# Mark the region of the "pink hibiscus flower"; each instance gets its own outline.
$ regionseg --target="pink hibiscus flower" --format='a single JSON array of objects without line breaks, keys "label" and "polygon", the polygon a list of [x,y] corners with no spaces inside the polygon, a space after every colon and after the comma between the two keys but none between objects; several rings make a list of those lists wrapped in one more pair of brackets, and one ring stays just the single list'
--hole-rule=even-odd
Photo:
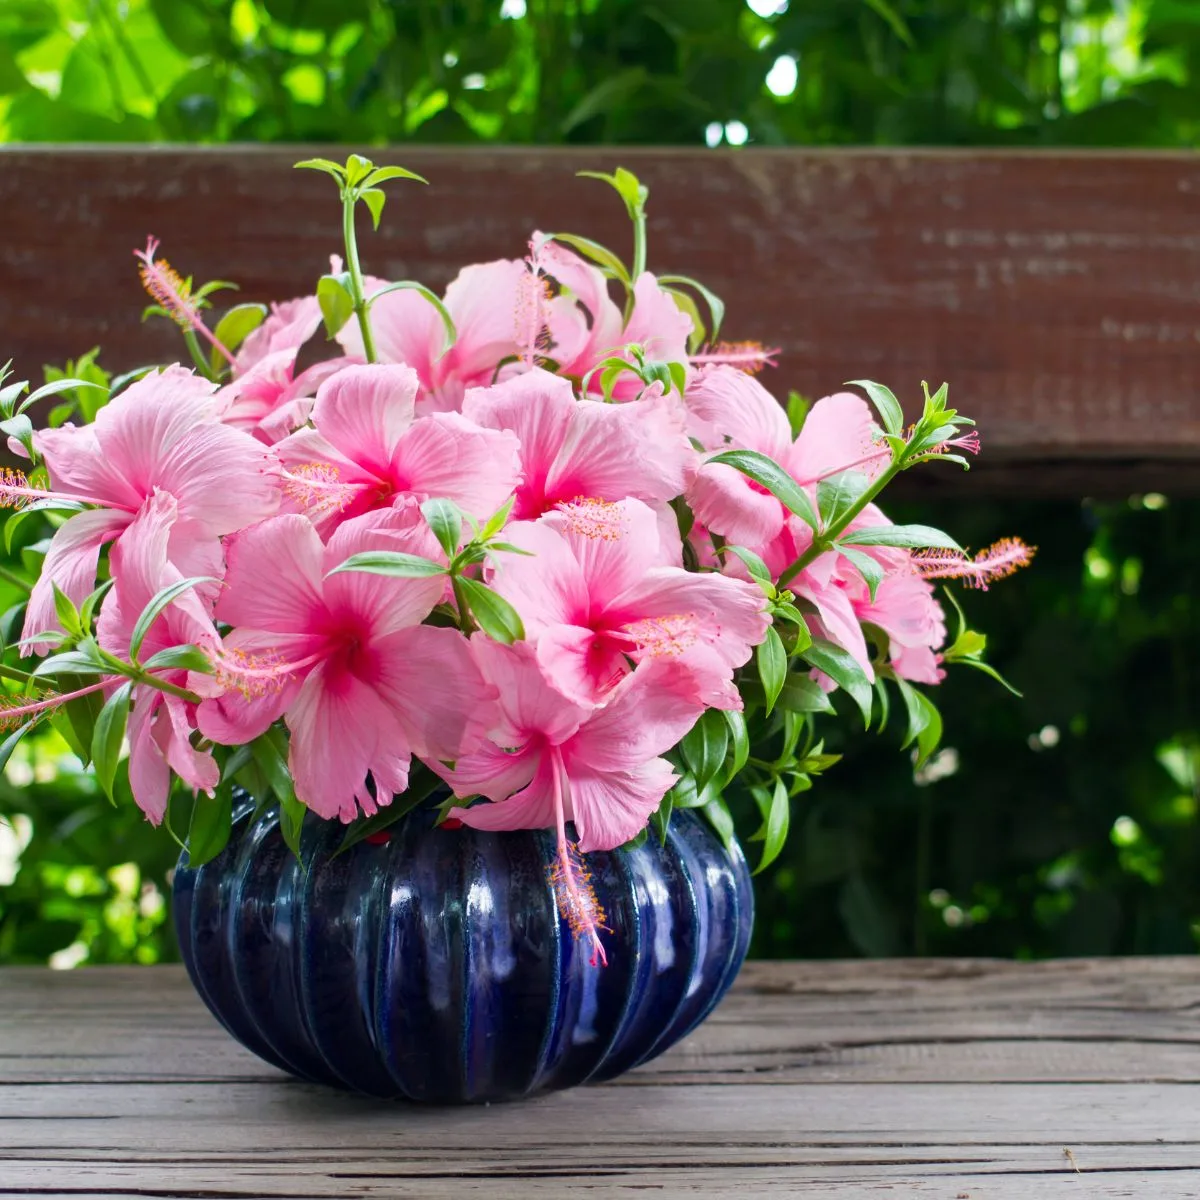
[{"label": "pink hibiscus flower", "polygon": [[497,510],[511,493],[519,478],[518,440],[513,434],[480,427],[457,413],[438,413],[414,419],[419,380],[412,367],[376,364],[346,367],[322,384],[310,415],[315,428],[299,430],[275,447],[284,468],[285,496],[325,532],[343,520],[408,499],[449,498],[474,517],[485,518]]},{"label": "pink hibiscus flower", "polygon": [[[648,358],[663,362],[688,362],[687,343],[693,328],[691,318],[681,311],[653,274],[645,271],[634,283],[634,303],[628,323],[608,292],[608,281],[600,270],[557,242],[543,243],[538,254],[538,263],[563,290],[545,306],[550,342],[549,352],[562,375],[581,379],[608,355],[621,353],[623,346],[641,344]],[[644,386],[630,373],[618,379],[613,395],[622,400],[634,398]],[[597,376],[589,388],[599,394],[600,383]],[[535,234],[534,243],[539,243],[544,235]]]},{"label": "pink hibiscus flower", "polygon": [[[52,584],[56,584],[77,606],[93,588],[100,549],[130,526],[144,503],[158,491],[169,493],[194,536],[188,546],[172,544],[172,554],[207,557],[219,555],[218,538],[276,512],[280,498],[276,462],[266,447],[217,419],[212,384],[176,366],[139,380],[102,409],[92,425],[44,430],[35,435],[35,444],[46,460],[55,496],[96,507],[72,516],[54,535],[28,605],[24,631],[24,653],[44,651],[50,643],[36,641],[36,635],[57,628]],[[50,494],[18,483],[0,488],[12,502],[44,498]],[[208,541],[208,550],[195,543]]]},{"label": "pink hibiscus flower", "polygon": [[[852,469],[873,478],[888,464],[889,447],[873,440],[875,426],[869,406],[862,398],[846,392],[823,398],[813,406],[799,435],[793,441],[786,415],[772,396],[753,377],[726,365],[700,371],[685,392],[691,429],[713,453],[733,448],[754,450],[773,459],[801,485],[814,489],[821,479]],[[704,463],[687,491],[687,499],[700,523],[731,541],[759,552],[781,532],[790,513],[770,492],[725,464]]]},{"label": "pink hibiscus flower", "polygon": [[585,497],[616,501],[629,497],[660,505],[681,493],[697,457],[685,434],[682,405],[660,392],[622,406],[576,399],[570,382],[537,368],[494,386],[467,391],[462,414],[482,427],[512,432],[520,441],[521,474],[513,512],[514,519],[534,519],[557,504]]},{"label": "pink hibiscus flower", "polygon": [[[217,617],[235,628],[225,639],[215,684],[225,691],[201,704],[197,717],[203,735],[223,744],[241,744],[257,736],[282,714],[291,733],[289,764],[299,798],[322,817],[355,818],[360,807],[369,814],[406,788],[411,754],[449,760],[474,747],[493,720],[493,691],[484,683],[463,635],[453,628],[420,625],[443,594],[443,577],[400,579],[353,572],[328,574],[352,554],[374,549],[433,555],[437,546],[427,528],[405,512],[380,511],[344,523],[325,547],[311,522],[299,515],[281,515],[251,528],[231,540],[226,586],[217,605]],[[193,687],[205,687],[206,676],[195,676]],[[367,789],[368,773],[374,781],[374,796]]]},{"label": "pink hibiscus flower", "polygon": [[[568,702],[545,680],[532,646],[524,642],[505,647],[476,634],[470,643],[485,677],[499,693],[499,718],[490,730],[490,741],[458,759],[453,770],[440,770],[459,798],[481,795],[494,802],[451,810],[451,816],[479,829],[555,828],[558,836],[558,861],[552,877],[560,909],[575,935],[589,937],[595,950],[594,962],[605,957],[598,935],[604,916],[574,852],[613,849],[640,832],[677,777],[670,763],[660,756],[686,735],[702,711],[685,672],[677,663],[657,661],[640,666],[612,692],[605,707],[597,709]],[[565,820],[574,821],[579,846],[568,843]]]},{"label": "pink hibiscus flower", "polygon": [[764,639],[769,620],[760,588],[716,573],[695,573],[667,563],[655,513],[637,500],[614,503],[591,501],[564,505],[538,522],[510,526],[508,539],[528,555],[503,555],[493,574],[493,587],[520,611],[529,637],[536,640],[538,660],[549,681],[569,699],[580,705],[596,705],[630,671],[630,660],[673,659],[686,671],[698,703],[739,710],[742,701],[732,682],[733,670],[747,661],[755,645]]},{"label": "pink hibiscus flower", "polygon": [[271,446],[307,422],[313,397],[322,382],[354,359],[340,357],[318,362],[296,376],[295,369],[300,350],[321,325],[321,311],[315,296],[307,296],[272,305],[270,315],[247,338],[235,357],[234,380],[216,394],[222,420]]},{"label": "pink hibiscus flower", "polygon": [[[521,260],[499,260],[465,267],[447,288],[443,302],[455,324],[457,337],[454,346],[445,351],[446,330],[439,312],[415,290],[399,290],[380,297],[370,308],[371,329],[380,362],[407,365],[416,372],[421,387],[416,407],[419,414],[458,411],[466,387],[491,384],[502,361],[520,354],[518,325],[528,267]],[[347,353],[361,360],[365,354],[357,322],[348,322],[337,339]],[[372,295],[387,285],[381,280],[367,279],[366,290]]]},{"label": "pink hibiscus flower", "polygon": [[[110,554],[110,564],[114,585],[104,601],[97,623],[97,640],[104,649],[125,659],[129,655],[134,626],[145,607],[161,589],[186,578],[169,556],[170,545],[200,537],[193,524],[180,516],[180,506],[173,495],[160,491],[149,497]],[[129,745],[129,774],[134,800],[154,825],[160,824],[166,809],[172,769],[190,788],[212,792],[219,780],[219,770],[210,753],[194,750],[190,739],[195,726],[195,706],[146,684],[134,687],[127,729]],[[195,590],[185,591],[175,598],[149,628],[138,655],[143,663],[161,650],[189,643],[213,653],[220,643],[207,606]],[[189,675],[184,669],[155,672],[167,682],[185,687]]]}]

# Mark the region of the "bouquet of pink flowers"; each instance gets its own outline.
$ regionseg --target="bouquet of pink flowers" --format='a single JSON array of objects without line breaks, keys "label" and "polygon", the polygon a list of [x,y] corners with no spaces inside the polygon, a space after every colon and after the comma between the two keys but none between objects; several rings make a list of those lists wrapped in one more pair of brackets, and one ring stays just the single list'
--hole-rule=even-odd
[{"label": "bouquet of pink flowers", "polygon": [[[970,557],[939,529],[892,524],[874,501],[899,472],[928,461],[966,462],[980,444],[940,387],[908,427],[896,396],[878,384],[783,408],[755,378],[772,351],[719,341],[722,303],[697,281],[646,270],[645,189],[627,170],[599,177],[617,189],[633,223],[633,264],[582,236],[533,234],[526,257],[465,267],[441,298],[414,281],[387,282],[362,274],[354,224],[361,203],[378,227],[388,181],[419,177],[354,156],[343,166],[319,159],[298,164],[333,176],[343,201],[345,245],[311,295],[271,306],[238,304],[210,328],[204,317],[221,282],[197,287],[159,259],[153,238],[137,256],[153,309],[178,323],[195,367],[148,368],[116,380],[63,378],[30,393],[22,382],[0,388],[0,428],[30,465],[0,482],[8,543],[30,517],[54,526],[25,613],[20,653],[41,658],[29,671],[8,666],[3,759],[38,720],[52,719],[112,796],[126,789],[151,822],[183,825],[193,865],[215,856],[229,837],[235,787],[280,806],[283,832],[295,849],[305,811],[348,823],[344,844],[377,838],[414,807],[441,802],[440,820],[493,830],[547,827],[558,834],[552,882],[564,920],[603,957],[603,919],[582,856],[664,831],[674,807],[700,807],[726,840],[734,834],[731,807],[756,814],[761,868],[778,854],[788,830],[790,800],[829,764],[816,722],[844,692],[868,725],[897,689],[920,760],[937,746],[942,722],[921,685],[937,685],[950,661],[982,668],[983,638],[962,623],[951,644],[931,580],[954,578],[980,588],[1029,561],[1031,550],[1013,539]],[[323,327],[338,352],[300,371],[297,357]],[[34,430],[30,406],[55,395],[46,427]]]}]

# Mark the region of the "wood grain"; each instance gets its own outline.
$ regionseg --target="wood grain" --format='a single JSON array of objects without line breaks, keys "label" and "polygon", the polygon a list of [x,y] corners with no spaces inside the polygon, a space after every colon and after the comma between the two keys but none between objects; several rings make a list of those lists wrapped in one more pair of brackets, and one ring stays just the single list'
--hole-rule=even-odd
[{"label": "wood grain", "polygon": [[[781,347],[781,366],[767,378],[772,388],[821,395],[858,376],[883,379],[911,402],[922,380],[951,380],[953,400],[980,420],[986,452],[971,492],[1033,487],[1045,494],[1105,494],[1136,489],[1200,491],[1200,158],[1192,154],[1058,152],[565,150],[413,148],[380,153],[427,175],[433,186],[397,188],[379,236],[364,235],[364,260],[373,272],[443,286],[463,262],[521,254],[530,230],[570,228],[625,250],[629,231],[620,203],[602,185],[573,177],[578,169],[628,164],[650,184],[650,263],[660,271],[683,271],[707,281],[728,303],[730,337],[760,339]],[[326,177],[288,169],[310,148],[9,148],[0,151],[0,321],[5,347],[26,375],[98,343],[116,368],[180,354],[170,327],[137,323],[142,302],[129,253],[152,230],[175,266],[200,278],[236,278],[248,299],[282,298],[310,289],[339,243],[336,201]],[[938,487],[965,486],[948,468]]]},{"label": "wood grain", "polygon": [[1200,1195],[1200,960],[1190,958],[1021,964],[978,961],[750,963],[726,1003],[698,1032],[661,1059],[615,1083],[493,1108],[429,1109],[376,1103],[286,1079],[236,1046],[204,1011],[179,968],[0,971],[0,1195],[201,1197],[588,1196],[867,1196],[896,1194],[977,1200],[1021,1200],[1033,1196],[1182,1198]]}]

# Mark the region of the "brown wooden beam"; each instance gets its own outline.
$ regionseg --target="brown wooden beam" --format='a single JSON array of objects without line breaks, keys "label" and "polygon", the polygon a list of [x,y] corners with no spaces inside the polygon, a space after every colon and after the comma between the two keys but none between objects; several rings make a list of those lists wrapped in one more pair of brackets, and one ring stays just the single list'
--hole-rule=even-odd
[{"label": "brown wooden beam", "polygon": [[[362,236],[365,265],[373,273],[443,286],[464,262],[522,254],[532,229],[577,231],[626,251],[630,234],[620,202],[599,183],[574,178],[576,170],[627,164],[650,185],[650,264],[661,272],[685,272],[706,281],[728,304],[727,334],[780,346],[780,366],[764,378],[772,390],[820,395],[857,376],[885,380],[913,407],[921,379],[950,381],[952,401],[977,418],[995,466],[970,481],[974,492],[990,479],[997,490],[1087,491],[1200,489],[1200,264],[1200,156],[1173,153],[598,150],[404,148],[376,153],[427,175],[432,187],[396,187],[380,234]],[[138,324],[141,297],[130,252],[153,231],[173,264],[184,273],[238,280],[247,299],[284,298],[310,289],[339,245],[338,207],[329,179],[289,167],[312,148],[11,148],[0,151],[0,349],[26,375],[99,343],[113,368],[180,355],[174,333],[162,323]]]}]

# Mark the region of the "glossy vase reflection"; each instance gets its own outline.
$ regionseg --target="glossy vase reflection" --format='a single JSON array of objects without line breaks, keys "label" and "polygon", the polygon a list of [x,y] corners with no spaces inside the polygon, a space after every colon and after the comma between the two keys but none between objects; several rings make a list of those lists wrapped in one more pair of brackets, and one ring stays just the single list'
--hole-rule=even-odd
[{"label": "glossy vase reflection", "polygon": [[641,848],[588,855],[594,886],[606,913],[608,966],[595,969],[558,915],[545,870],[554,853],[553,836],[544,830],[500,833],[435,828],[424,812],[398,822],[387,845],[361,844],[333,858],[343,831],[333,823],[307,822],[302,843],[305,873],[283,843],[276,815],[240,816],[225,852],[196,871],[181,862],[174,883],[175,919],[184,960],[200,996],[231,1034],[266,1061],[306,1079],[375,1095],[441,1103],[490,1102],[610,1078],[663,1052],[706,1017],[734,979],[747,950],[754,913],[749,873],[740,851],[727,852],[711,829],[692,811],[674,814],[665,847],[651,836]]}]

